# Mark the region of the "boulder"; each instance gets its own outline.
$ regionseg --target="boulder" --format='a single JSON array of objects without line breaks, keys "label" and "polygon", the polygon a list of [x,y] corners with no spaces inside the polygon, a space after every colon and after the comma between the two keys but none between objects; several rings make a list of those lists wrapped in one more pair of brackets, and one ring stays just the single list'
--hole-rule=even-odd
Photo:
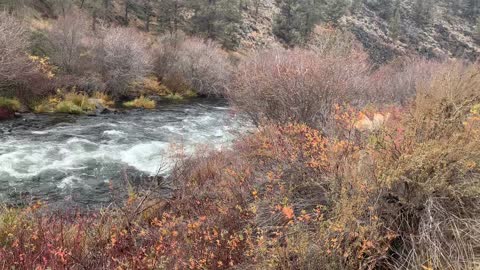
[{"label": "boulder", "polygon": [[115,111],[113,110],[108,108],[103,105],[101,100],[99,99],[94,99],[92,98],[87,101],[95,105],[95,110],[92,115],[97,115],[111,113]]}]

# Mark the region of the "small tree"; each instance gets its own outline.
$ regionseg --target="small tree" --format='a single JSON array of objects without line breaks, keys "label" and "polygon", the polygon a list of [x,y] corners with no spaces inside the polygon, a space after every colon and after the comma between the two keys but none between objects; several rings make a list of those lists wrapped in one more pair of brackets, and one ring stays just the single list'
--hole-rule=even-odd
[{"label": "small tree", "polygon": [[402,30],[402,21],[400,7],[399,2],[398,0],[395,8],[393,17],[389,19],[389,27],[390,35],[392,39],[397,40]]},{"label": "small tree", "polygon": [[477,21],[475,28],[474,37],[477,41],[478,42],[480,42],[480,18],[478,18]]}]

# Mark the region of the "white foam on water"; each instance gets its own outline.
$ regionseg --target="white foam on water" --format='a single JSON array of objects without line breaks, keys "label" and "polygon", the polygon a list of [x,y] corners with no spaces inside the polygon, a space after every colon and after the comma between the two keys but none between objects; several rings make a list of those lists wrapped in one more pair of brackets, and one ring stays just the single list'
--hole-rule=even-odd
[{"label": "white foam on water", "polygon": [[22,182],[35,180],[40,181],[58,179],[55,184],[58,188],[63,189],[78,185],[90,185],[92,181],[108,181],[118,173],[118,168],[124,166],[132,167],[141,172],[152,175],[158,174],[159,169],[166,170],[173,165],[172,143],[180,145],[186,153],[192,153],[201,145],[209,145],[218,149],[229,145],[239,130],[244,130],[243,125],[222,108],[196,108],[188,107],[178,113],[170,111],[166,112],[150,112],[140,116],[127,114],[120,117],[113,123],[108,122],[110,118],[84,118],[78,123],[62,124],[43,131],[28,131],[24,134],[14,134],[4,137],[0,137],[0,180],[6,181],[10,186],[21,186]]},{"label": "white foam on water", "polygon": [[81,181],[83,180],[75,176],[69,176],[65,178],[61,181],[61,182],[57,184],[57,187],[61,189],[71,188],[73,186],[74,182]]},{"label": "white foam on water", "polygon": [[122,131],[118,130],[107,130],[105,131],[104,131],[102,135],[108,137],[122,137],[126,135],[126,133]]},{"label": "white foam on water", "polygon": [[167,151],[169,147],[169,143],[164,142],[154,141],[155,142],[143,143],[138,144],[124,151],[119,154],[121,161],[141,171],[154,175],[156,174],[162,165],[161,163],[163,158],[167,155]]},{"label": "white foam on water", "polygon": [[32,131],[31,133],[35,135],[44,135],[49,133],[49,131]]}]

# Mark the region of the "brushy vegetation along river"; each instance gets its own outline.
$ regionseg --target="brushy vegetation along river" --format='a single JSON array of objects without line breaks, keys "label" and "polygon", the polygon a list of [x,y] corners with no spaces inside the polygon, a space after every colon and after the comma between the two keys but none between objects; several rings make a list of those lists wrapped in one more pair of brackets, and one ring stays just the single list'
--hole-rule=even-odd
[{"label": "brushy vegetation along river", "polygon": [[191,151],[198,145],[207,144],[218,148],[226,145],[233,140],[238,132],[244,128],[244,123],[229,110],[225,102],[217,100],[198,100],[188,103],[160,105],[156,111],[129,111],[124,113],[105,115],[96,117],[56,115],[34,115],[8,122],[0,122],[0,202],[17,203],[25,200],[36,199],[52,202],[67,200],[77,203],[93,205],[108,203],[111,198],[109,181],[119,183],[124,180],[126,174],[130,178],[137,178],[156,174],[168,162],[173,143],[183,145],[187,151]]}]

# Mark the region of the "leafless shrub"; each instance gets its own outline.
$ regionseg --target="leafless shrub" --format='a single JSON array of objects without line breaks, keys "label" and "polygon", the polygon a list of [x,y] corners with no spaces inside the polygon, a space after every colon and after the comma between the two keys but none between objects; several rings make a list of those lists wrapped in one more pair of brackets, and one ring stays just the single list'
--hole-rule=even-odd
[{"label": "leafless shrub", "polygon": [[363,78],[367,70],[367,65],[362,54],[350,53],[344,56],[328,53],[319,53],[299,49],[291,50],[278,49],[256,53],[240,64],[228,92],[228,97],[235,106],[249,115],[257,124],[266,120],[281,123],[292,121],[305,123],[311,126],[323,127],[329,121],[334,104],[350,101],[356,103],[360,102],[359,95],[364,89],[364,82]]},{"label": "leafless shrub", "polygon": [[106,80],[107,90],[116,97],[126,94],[131,83],[142,78],[150,73],[152,69],[152,61],[150,56],[148,39],[136,30],[131,28],[109,28],[106,33],[101,46],[100,60],[102,64],[103,72]]},{"label": "leafless shrub", "polygon": [[23,24],[13,17],[3,12],[0,12],[0,95],[10,96],[14,96],[18,98],[27,105],[35,98],[43,94],[50,89],[50,82],[45,75],[39,69],[36,63],[30,59],[27,53],[29,44],[28,37],[29,39],[28,31]]},{"label": "leafless shrub", "polygon": [[373,73],[371,75],[369,79],[370,87],[369,93],[374,101],[378,103],[398,103],[404,105],[413,100],[415,96],[418,85],[423,82],[430,80],[432,76],[440,67],[442,63],[414,58],[412,59],[401,59],[387,65],[381,67]]},{"label": "leafless shrub", "polygon": [[87,17],[77,10],[74,10],[60,17],[53,25],[48,34],[48,38],[51,45],[51,52],[49,52],[52,61],[65,72],[70,74],[79,71],[82,54],[85,54],[86,48],[87,23]]},{"label": "leafless shrub", "polygon": [[186,90],[192,90],[202,95],[222,95],[228,82],[232,69],[228,59],[228,55],[215,43],[211,41],[206,41],[196,38],[186,38],[180,37],[180,39],[163,39],[158,50],[156,65],[155,69],[158,76],[162,79],[162,83],[175,92],[182,92]]},{"label": "leafless shrub", "polygon": [[0,12],[0,89],[16,84],[18,79],[23,76],[34,72],[34,64],[28,60],[26,53],[28,46],[28,37],[27,30],[24,25],[13,17],[4,12]]}]

